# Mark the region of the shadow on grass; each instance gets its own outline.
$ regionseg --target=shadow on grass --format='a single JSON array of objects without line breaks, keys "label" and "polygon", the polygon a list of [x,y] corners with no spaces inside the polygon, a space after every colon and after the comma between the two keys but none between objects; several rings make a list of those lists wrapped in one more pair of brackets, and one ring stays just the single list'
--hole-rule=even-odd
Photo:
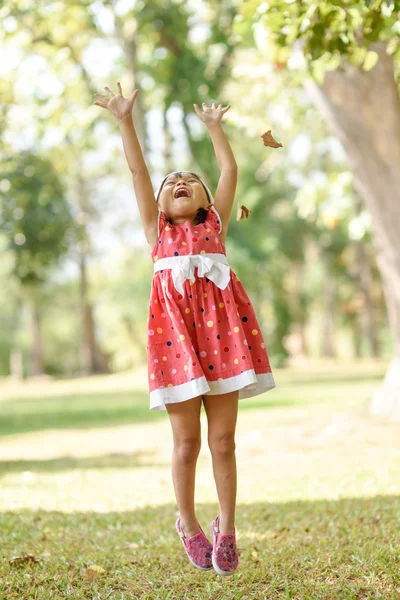
[{"label": "shadow on grass", "polygon": [[[286,599],[329,600],[394,599],[399,597],[398,541],[400,532],[398,514],[399,498],[395,496],[379,496],[372,498],[350,498],[337,500],[295,501],[283,503],[256,503],[237,506],[236,519],[240,560],[239,570],[231,577],[223,579],[212,570],[208,573],[196,570],[189,562],[174,527],[177,512],[174,504],[136,509],[129,512],[95,513],[69,513],[21,510],[0,513],[2,536],[0,572],[2,576],[2,591],[8,600],[40,596],[41,600],[51,600],[68,590],[68,598],[98,597],[156,599],[195,598],[218,600],[227,599]],[[208,536],[211,522],[219,510],[216,504],[197,504],[197,518]],[[101,573],[88,573],[88,567],[94,564],[105,570]],[[37,561],[22,557],[24,553],[33,554]],[[16,555],[21,561],[9,562]],[[44,582],[39,591],[37,582]]]},{"label": "shadow on grass", "polygon": [[170,462],[169,455],[167,463],[153,462],[152,459],[154,452],[129,452],[125,453],[113,453],[101,455],[85,457],[78,457],[64,456],[51,459],[36,459],[0,460],[0,477],[13,472],[24,472],[28,471],[52,473],[72,470],[77,469],[81,470],[86,469],[119,469],[149,467],[162,467],[169,466]]}]

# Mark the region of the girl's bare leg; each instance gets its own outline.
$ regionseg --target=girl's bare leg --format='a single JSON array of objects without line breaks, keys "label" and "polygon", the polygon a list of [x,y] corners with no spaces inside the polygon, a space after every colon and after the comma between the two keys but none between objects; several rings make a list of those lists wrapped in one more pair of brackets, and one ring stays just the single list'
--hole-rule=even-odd
[{"label": "girl's bare leg", "polygon": [[166,405],[172,427],[174,446],[172,458],[172,475],[176,498],[181,518],[181,526],[186,537],[190,537],[200,531],[195,514],[195,504],[194,499],[196,466],[201,444],[201,436],[200,413],[202,402],[202,395],[189,400]]},{"label": "girl's bare leg", "polygon": [[208,441],[212,456],[213,468],[220,508],[220,533],[233,533],[235,525],[235,516],[237,485],[237,478],[235,448],[235,435],[238,407],[238,390],[221,395],[204,396],[204,402],[208,423]]}]

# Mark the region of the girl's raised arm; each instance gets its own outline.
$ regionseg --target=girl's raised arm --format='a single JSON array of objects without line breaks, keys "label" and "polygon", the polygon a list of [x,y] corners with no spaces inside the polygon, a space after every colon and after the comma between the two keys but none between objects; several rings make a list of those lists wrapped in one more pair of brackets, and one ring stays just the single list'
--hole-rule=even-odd
[{"label": "girl's raised arm", "polygon": [[210,108],[203,102],[203,113],[196,103],[194,106],[197,116],[204,122],[208,129],[215,153],[219,168],[221,173],[215,195],[215,207],[221,217],[222,223],[221,237],[225,241],[230,215],[232,210],[235,194],[237,182],[237,165],[232,151],[221,125],[221,121],[224,114],[229,110],[230,106],[223,108],[221,104],[217,107],[214,102]]},{"label": "girl's raised arm", "polygon": [[107,96],[102,96],[99,94],[93,94],[99,100],[94,103],[108,110],[117,118],[123,143],[124,151],[129,168],[132,174],[134,187],[141,220],[147,240],[152,247],[157,243],[158,233],[157,229],[158,215],[158,208],[155,201],[153,189],[150,177],[135,130],[132,117],[132,110],[139,90],[135,90],[130,98],[124,98],[122,92],[120,83],[118,83],[118,92],[115,96],[110,89],[106,86]]}]

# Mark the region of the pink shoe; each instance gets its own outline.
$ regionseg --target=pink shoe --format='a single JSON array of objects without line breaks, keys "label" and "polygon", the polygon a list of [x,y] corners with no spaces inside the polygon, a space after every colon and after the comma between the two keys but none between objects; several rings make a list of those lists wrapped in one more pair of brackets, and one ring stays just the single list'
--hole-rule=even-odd
[{"label": "pink shoe", "polygon": [[200,532],[188,538],[185,537],[180,525],[181,517],[179,516],[176,521],[176,528],[189,559],[196,568],[203,570],[208,570],[212,569],[212,545],[207,538],[200,526]]},{"label": "pink shoe", "polygon": [[236,544],[236,529],[233,534],[223,534],[219,533],[219,514],[212,523],[213,546],[212,559],[212,564],[216,572],[220,575],[232,575],[237,568],[239,562]]}]

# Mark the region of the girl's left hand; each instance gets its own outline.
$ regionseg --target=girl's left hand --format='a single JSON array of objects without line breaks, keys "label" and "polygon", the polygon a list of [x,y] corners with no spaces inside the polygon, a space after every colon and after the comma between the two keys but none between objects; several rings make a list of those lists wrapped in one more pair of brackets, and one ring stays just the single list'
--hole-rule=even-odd
[{"label": "girl's left hand", "polygon": [[203,113],[197,104],[194,104],[195,111],[198,117],[207,125],[215,125],[220,123],[224,114],[229,110],[231,106],[229,105],[223,109],[220,103],[217,108],[215,101],[210,108],[204,103],[202,104],[203,108]]}]

